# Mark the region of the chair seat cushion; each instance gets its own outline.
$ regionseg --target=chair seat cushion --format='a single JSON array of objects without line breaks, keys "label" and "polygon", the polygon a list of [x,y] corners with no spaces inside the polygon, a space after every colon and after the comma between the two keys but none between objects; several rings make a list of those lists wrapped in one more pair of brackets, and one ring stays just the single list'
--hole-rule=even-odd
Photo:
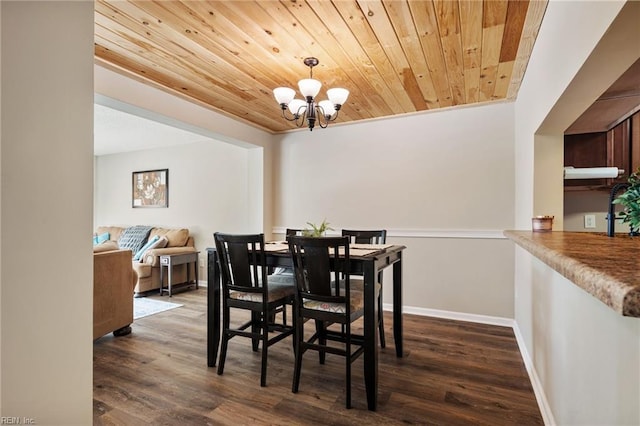
[{"label": "chair seat cushion", "polygon": [[[268,292],[268,302],[271,302],[291,296],[295,295],[295,287],[292,282],[290,283],[272,282],[270,276],[268,278],[269,285]],[[230,290],[230,298],[240,300],[254,302],[262,302],[262,293],[252,293]]]},{"label": "chair seat cushion", "polygon": [[[350,277],[351,313],[364,308],[364,279],[360,277]],[[303,306],[308,309],[320,310],[335,313],[346,313],[345,304],[344,303],[333,303],[321,302],[307,299],[303,299]],[[340,288],[344,289],[345,285],[344,280],[340,280]],[[376,283],[377,291],[381,289],[380,283]],[[332,294],[336,295],[334,289],[333,280],[332,285]]]},{"label": "chair seat cushion", "polygon": [[[355,312],[364,308],[364,283],[363,279],[354,278],[350,278],[351,313]],[[303,306],[308,309],[320,310],[335,313],[346,313],[345,303],[336,303],[322,302],[306,299],[303,298]],[[332,295],[335,295],[335,287],[334,285],[335,281],[332,281],[331,287],[332,291]],[[343,291],[345,286],[345,281],[341,279],[340,282],[340,287]]]},{"label": "chair seat cushion", "polygon": [[[346,313],[346,307],[345,303],[340,303],[322,302],[303,298],[303,304],[304,308],[316,310],[342,314]],[[351,313],[364,309],[364,299],[362,291],[352,291],[350,293],[350,307]]]}]

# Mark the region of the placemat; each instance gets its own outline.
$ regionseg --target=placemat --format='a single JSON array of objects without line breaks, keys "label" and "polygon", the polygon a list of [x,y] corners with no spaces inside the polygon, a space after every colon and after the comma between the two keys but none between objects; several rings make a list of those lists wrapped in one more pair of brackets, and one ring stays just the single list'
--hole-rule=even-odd
[{"label": "placemat", "polygon": [[[365,256],[384,251],[388,248],[393,246],[393,244],[350,244],[349,248],[351,256]],[[273,241],[264,243],[264,252],[285,252],[289,250],[289,247],[286,241]],[[344,251],[340,249],[340,255],[344,255]]]},{"label": "placemat", "polygon": [[264,251],[267,252],[275,252],[288,251],[289,249],[288,243],[285,241],[275,241],[271,242],[266,242],[264,245]]}]

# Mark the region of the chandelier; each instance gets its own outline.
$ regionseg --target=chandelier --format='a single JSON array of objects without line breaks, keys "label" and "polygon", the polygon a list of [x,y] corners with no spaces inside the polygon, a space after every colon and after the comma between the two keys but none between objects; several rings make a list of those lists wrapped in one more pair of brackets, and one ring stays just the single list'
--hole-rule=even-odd
[{"label": "chandelier", "polygon": [[[305,99],[294,99],[296,93],[295,90],[287,87],[279,87],[273,90],[274,95],[282,110],[282,115],[286,120],[295,122],[296,126],[301,127],[306,124],[311,132],[316,123],[322,128],[326,128],[330,122],[335,120],[341,107],[347,100],[349,93],[348,89],[340,88],[334,88],[327,90],[327,96],[330,100],[324,100],[316,103],[315,98],[319,92],[322,85],[320,81],[313,79],[313,67],[319,64],[318,58],[313,57],[304,58],[304,64],[310,68],[310,78],[300,80],[298,83],[299,90]],[[287,114],[287,108],[289,111],[289,117]]]}]

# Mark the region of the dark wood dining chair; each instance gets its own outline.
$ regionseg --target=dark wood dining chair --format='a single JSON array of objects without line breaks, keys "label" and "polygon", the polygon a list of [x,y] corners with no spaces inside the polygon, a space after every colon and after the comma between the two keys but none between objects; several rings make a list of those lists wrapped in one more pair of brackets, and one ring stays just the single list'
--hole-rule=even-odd
[{"label": "dark wood dining chair", "polygon": [[[215,233],[214,238],[221,272],[223,309],[222,340],[217,373],[223,375],[229,340],[237,336],[251,338],[253,351],[257,351],[262,344],[261,374],[260,385],[266,387],[267,361],[268,347],[293,334],[294,326],[287,324],[286,305],[292,304],[295,294],[294,279],[283,279],[267,275],[266,259],[264,251],[264,234],[238,235]],[[249,310],[252,319],[233,329],[230,324],[231,309]],[[282,323],[276,323],[276,313],[281,313]],[[269,332],[276,334],[269,339]]]},{"label": "dark wood dining chair", "polygon": [[[387,231],[385,230],[354,230],[342,229],[342,236],[348,236],[350,240],[350,243],[359,244],[385,244]],[[383,296],[382,292],[383,274],[381,271],[378,275],[378,283],[380,284],[381,288],[378,298],[378,324],[380,345],[383,349],[386,346],[385,337],[383,317]]]},{"label": "dark wood dining chair", "polygon": [[[270,272],[276,275],[291,276],[293,281],[293,268],[280,266],[275,268]],[[302,235],[302,229],[286,228],[285,238],[294,235]]]},{"label": "dark wood dining chair", "polygon": [[285,234],[287,238],[289,236],[302,235],[302,229],[286,228],[286,232]]},{"label": "dark wood dining chair", "polygon": [[[352,291],[350,284],[350,269],[349,242],[347,237],[313,237],[291,236],[288,239],[296,281],[296,294],[294,303],[295,347],[295,362],[292,392],[297,393],[299,389],[303,355],[308,350],[318,351],[320,355],[320,362],[324,363],[326,353],[344,356],[346,363],[346,407],[351,408],[351,365],[364,351],[364,340],[362,335],[356,335],[351,333],[351,324],[364,315],[364,295],[362,291]],[[305,340],[304,333],[305,322],[310,319],[315,320],[316,328],[312,336]],[[340,324],[341,330],[332,330],[327,326],[331,324]]]}]

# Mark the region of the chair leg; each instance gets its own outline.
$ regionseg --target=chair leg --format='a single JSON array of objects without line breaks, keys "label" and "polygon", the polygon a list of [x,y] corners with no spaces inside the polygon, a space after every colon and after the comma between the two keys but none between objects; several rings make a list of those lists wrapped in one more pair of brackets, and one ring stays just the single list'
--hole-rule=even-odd
[{"label": "chair leg", "polygon": [[[318,336],[318,345],[326,345],[326,326],[325,321],[315,320],[316,332]],[[325,364],[326,352],[321,350],[319,353],[319,364]]]},{"label": "chair leg", "polygon": [[291,306],[292,322],[292,326],[294,330],[294,332],[292,336],[292,344],[294,356],[294,358],[296,353],[296,349],[298,346],[298,341],[296,336],[298,324],[300,323],[304,324],[303,320],[298,318],[296,312],[295,307],[295,303],[292,303]]},{"label": "chair leg", "polygon": [[345,344],[346,354],[345,358],[346,362],[346,408],[349,409],[351,408],[351,368],[352,364],[351,353],[350,330],[350,325],[346,325],[346,340]]},{"label": "chair leg", "polygon": [[[252,311],[251,314],[251,319],[252,323],[251,326],[251,330],[254,335],[258,335],[261,321],[260,317],[261,313]],[[252,348],[254,352],[258,351],[259,343],[260,340],[257,336],[252,339]],[[266,317],[265,320],[266,322]]]},{"label": "chair leg", "polygon": [[223,307],[223,325],[222,329],[223,331],[222,335],[222,339],[220,351],[220,357],[218,363],[218,367],[217,374],[222,376],[223,372],[226,358],[229,338],[230,314],[228,307]]},{"label": "chair leg", "polygon": [[268,336],[269,322],[268,317],[266,312],[263,317],[261,338],[262,342],[262,349],[261,372],[261,387],[265,387],[266,385],[267,366],[268,340]]},{"label": "chair leg", "polygon": [[302,355],[303,354],[302,347],[302,341],[304,338],[304,319],[299,317],[299,312],[297,311],[297,307],[294,306],[294,343],[294,350],[295,356],[294,371],[292,387],[292,392],[297,393],[299,389],[300,377],[301,373]]},{"label": "chair leg", "polygon": [[287,304],[283,304],[282,309],[282,324],[283,326],[287,326]]},{"label": "chair leg", "polygon": [[222,339],[220,351],[220,358],[218,362],[218,368],[217,373],[218,375],[222,375],[223,373],[227,350],[228,345],[228,341],[229,337],[228,337],[227,333],[223,334]]}]

